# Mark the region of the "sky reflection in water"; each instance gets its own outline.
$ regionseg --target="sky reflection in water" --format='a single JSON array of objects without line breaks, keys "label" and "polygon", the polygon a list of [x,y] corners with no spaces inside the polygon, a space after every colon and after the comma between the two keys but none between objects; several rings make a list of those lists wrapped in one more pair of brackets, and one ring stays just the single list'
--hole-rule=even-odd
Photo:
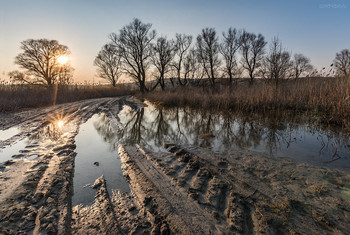
[{"label": "sky reflection in water", "polygon": [[[77,148],[76,149],[77,154],[75,160],[75,169],[73,185],[74,185],[73,205],[82,204],[87,205],[93,202],[95,194],[95,190],[88,186],[93,184],[96,179],[103,175],[107,182],[107,187],[110,194],[112,193],[112,188],[124,192],[131,192],[128,184],[124,178],[117,149],[112,146],[107,142],[106,143],[107,138],[112,138],[114,131],[110,128],[106,122],[107,117],[103,114],[96,114],[86,122],[80,126],[79,132],[75,139]],[[104,123],[103,131],[108,131],[101,133],[100,127],[101,123]],[[93,163],[98,162],[98,165]]]},{"label": "sky reflection in water", "polygon": [[[111,143],[120,141],[126,143],[138,143],[154,151],[164,151],[163,145],[165,141],[184,145],[199,146],[211,149],[216,152],[225,152],[229,150],[242,149],[248,149],[263,152],[272,157],[287,157],[300,162],[306,162],[318,165],[328,166],[348,170],[350,170],[350,145],[349,136],[345,136],[339,131],[335,132],[322,129],[318,126],[314,126],[301,120],[292,119],[285,117],[282,119],[276,116],[269,117],[249,116],[229,114],[223,115],[199,112],[186,108],[177,108],[169,109],[159,108],[149,103],[148,106],[135,112],[125,105],[119,116],[121,124],[117,135],[113,136],[106,136],[107,141]],[[207,134],[211,134],[215,137],[203,137]]]}]

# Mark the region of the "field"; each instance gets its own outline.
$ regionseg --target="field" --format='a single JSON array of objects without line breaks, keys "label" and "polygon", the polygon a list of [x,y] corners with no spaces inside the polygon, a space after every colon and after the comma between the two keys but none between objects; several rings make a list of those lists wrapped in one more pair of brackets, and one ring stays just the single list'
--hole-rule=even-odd
[{"label": "field", "polygon": [[250,1],[120,1],[33,1],[0,1],[0,235],[27,234],[145,234],[160,235],[189,234],[350,234],[350,64],[349,31],[344,22],[349,18],[347,0],[326,2],[312,1]]},{"label": "field", "polygon": [[[307,233],[311,230],[317,233],[349,233],[348,222],[350,215],[350,176],[349,172],[323,167],[318,167],[292,161],[288,158],[272,158],[264,154],[248,150],[230,151],[226,153],[215,153],[209,149],[196,146],[182,146],[177,143],[162,142],[164,151],[154,152],[138,144],[120,142],[117,147],[124,175],[130,185],[131,193],[107,190],[109,182],[102,176],[97,179],[91,179],[92,183],[91,187],[97,191],[92,205],[72,205],[74,186],[76,147],[75,138],[80,130],[80,126],[97,113],[103,113],[106,118],[106,131],[99,129],[105,135],[104,139],[108,142],[111,136],[125,130],[120,127],[122,121],[119,114],[125,109],[138,111],[146,105],[133,98],[125,97],[91,99],[42,108],[31,109],[18,112],[2,113],[0,117],[2,131],[11,127],[19,127],[19,133],[0,142],[0,148],[5,149],[27,138],[30,140],[18,154],[1,164],[0,169],[0,234],[36,233],[47,234],[51,233],[96,234],[134,233],[139,234],[181,234],[284,233]],[[130,129],[130,134],[140,135],[135,131],[141,127],[136,114],[134,128]],[[95,156],[97,162],[89,164],[98,166],[99,156]],[[60,126],[64,122],[62,131],[58,131]]]}]

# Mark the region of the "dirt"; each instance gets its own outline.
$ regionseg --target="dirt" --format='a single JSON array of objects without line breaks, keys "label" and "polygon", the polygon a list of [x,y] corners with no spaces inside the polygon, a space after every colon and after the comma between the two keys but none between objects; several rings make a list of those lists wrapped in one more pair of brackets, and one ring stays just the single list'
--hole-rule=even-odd
[{"label": "dirt", "polygon": [[[37,234],[218,234],[303,234],[312,232],[314,234],[350,234],[350,176],[349,172],[296,163],[287,158],[281,159],[271,158],[252,151],[237,151],[226,153],[214,153],[207,149],[193,146],[182,146],[172,143],[163,143],[167,152],[152,152],[138,145],[119,145],[119,153],[125,178],[130,182],[131,193],[122,193],[116,190],[110,195],[107,189],[108,182],[102,176],[96,180],[92,187],[96,190],[95,201],[91,206],[72,206],[75,149],[74,138],[79,131],[79,125],[87,121],[93,114],[104,112],[114,123],[118,122],[118,114],[124,104],[134,109],[142,107],[140,103],[130,97],[87,100],[53,107],[0,115],[0,129],[6,129],[13,126],[21,126],[20,134],[0,142],[0,149],[41,132],[42,137],[34,139],[20,156],[4,163],[0,167],[0,234],[32,233]],[[48,128],[53,118],[58,115],[64,116],[70,124],[66,132],[58,138],[54,138],[43,131]],[[30,159],[26,157],[34,154],[39,156]]]}]

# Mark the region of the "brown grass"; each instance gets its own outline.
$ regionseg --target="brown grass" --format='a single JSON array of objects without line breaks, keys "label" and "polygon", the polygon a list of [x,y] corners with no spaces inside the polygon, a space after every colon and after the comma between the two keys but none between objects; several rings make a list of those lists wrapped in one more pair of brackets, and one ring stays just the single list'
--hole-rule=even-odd
[{"label": "brown grass", "polygon": [[175,88],[169,89],[165,91],[157,91],[146,94],[142,97],[169,107],[184,106],[200,109],[221,111],[226,110],[259,113],[271,113],[271,111],[275,111],[279,112],[290,111],[297,114],[308,114],[326,124],[341,126],[346,130],[350,130],[350,84],[348,80],[337,78],[311,78],[309,79],[301,79],[298,81],[286,81],[282,83],[276,88],[275,85],[263,82],[257,82],[251,86],[244,82],[237,84],[232,87],[224,86],[219,86],[214,89],[210,88],[197,87]]},{"label": "brown grass", "polygon": [[80,86],[70,85],[72,86],[61,86],[57,88],[57,95],[55,100],[55,88],[50,89],[42,87],[27,85],[0,85],[0,112],[13,111],[19,110],[25,108],[29,108],[47,106],[51,105],[55,102],[56,104],[76,101],[86,99],[95,98],[110,97],[128,95],[132,95],[133,93],[130,89],[123,87],[95,86],[86,85]]}]

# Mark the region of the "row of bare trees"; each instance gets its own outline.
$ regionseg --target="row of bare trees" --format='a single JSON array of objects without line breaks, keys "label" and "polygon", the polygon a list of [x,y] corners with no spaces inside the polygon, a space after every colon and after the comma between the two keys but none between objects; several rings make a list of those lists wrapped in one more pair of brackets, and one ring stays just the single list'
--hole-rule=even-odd
[{"label": "row of bare trees", "polygon": [[[262,35],[232,28],[223,33],[220,40],[215,28],[204,28],[194,41],[192,35],[176,34],[175,39],[168,39],[164,36],[157,37],[156,31],[152,29],[152,25],[144,23],[135,18],[131,23],[123,27],[118,34],[113,33],[109,36],[110,42],[102,47],[94,61],[99,76],[115,86],[122,74],[135,80],[141,92],[146,92],[159,86],[164,90],[167,84],[184,86],[188,84],[200,81],[205,77],[213,87],[217,78],[228,78],[231,85],[234,78],[248,76],[252,84],[257,77],[273,81],[278,85],[281,79],[292,78],[298,78],[304,76],[317,76],[308,58],[301,54],[292,54],[282,46],[281,42],[277,37],[273,38],[268,49],[266,40]],[[14,71],[9,74],[13,81],[24,83],[45,85],[50,87],[54,84],[68,84],[72,81],[73,69],[68,62],[63,62],[59,59],[68,56],[70,52],[67,46],[60,44],[55,40],[41,39],[29,39],[21,43],[22,52],[14,60],[24,71]],[[334,62],[331,66],[332,76],[348,76],[350,72],[350,51],[346,49],[336,54]]]},{"label": "row of bare trees", "polygon": [[[118,34],[114,33],[110,34],[110,43],[104,46],[99,53],[94,62],[98,69],[99,76],[109,81],[114,87],[121,74],[126,74],[137,82],[141,92],[149,91],[160,85],[164,90],[167,77],[172,85],[176,84],[183,86],[187,84],[190,79],[198,79],[207,78],[213,87],[217,78],[225,77],[230,79],[230,85],[235,77],[240,77],[244,73],[248,74],[252,84],[256,76],[268,79],[274,79],[277,85],[280,79],[289,77],[293,74],[297,78],[313,69],[309,59],[300,54],[294,55],[294,61],[290,52],[286,51],[278,38],[274,38],[269,51],[266,56],[266,48],[267,43],[262,35],[232,28],[222,34],[221,42],[214,28],[203,28],[193,44],[193,36],[184,34],[176,34],[175,40],[170,40],[163,36],[156,38],[156,31],[152,29],[152,25],[143,23],[138,19],[134,19],[131,23],[123,27]],[[150,86],[146,86],[146,78],[153,75],[156,81]]]}]

